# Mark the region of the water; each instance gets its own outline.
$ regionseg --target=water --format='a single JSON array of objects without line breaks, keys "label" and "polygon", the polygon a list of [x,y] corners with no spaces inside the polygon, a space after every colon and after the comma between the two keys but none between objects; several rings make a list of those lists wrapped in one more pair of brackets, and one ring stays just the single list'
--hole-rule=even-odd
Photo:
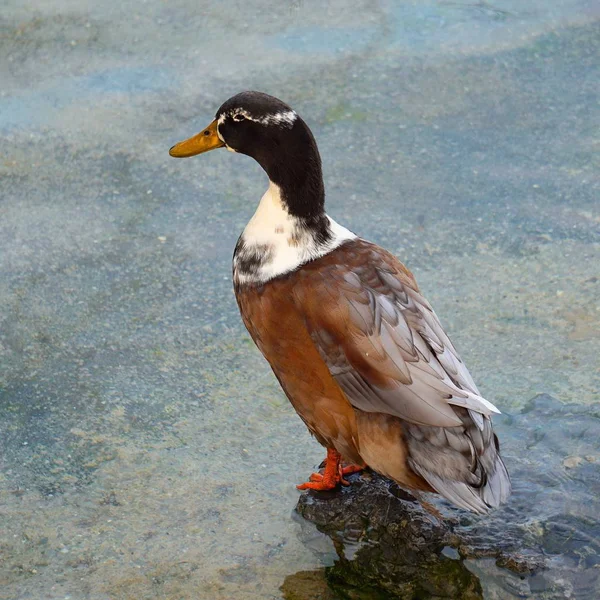
[{"label": "water", "polygon": [[[304,480],[324,455],[292,410],[240,322],[231,287],[230,260],[235,241],[267,184],[252,160],[221,151],[184,162],[168,158],[169,146],[206,126],[223,100],[241,89],[258,88],[288,100],[313,128],[323,156],[329,213],[356,232],[387,247],[408,264],[447,327],[485,395],[509,413],[516,413],[537,393],[548,393],[562,402],[586,406],[598,401],[600,352],[598,162],[599,6],[594,1],[461,3],[441,2],[354,3],[282,2],[97,2],[91,7],[75,0],[28,3],[7,1],[0,22],[0,599],[282,598],[280,587],[331,562],[332,552],[315,553],[290,515],[298,496],[293,484]],[[518,464],[519,433],[503,425],[504,452],[509,466]],[[579,456],[575,437],[564,458]]]}]

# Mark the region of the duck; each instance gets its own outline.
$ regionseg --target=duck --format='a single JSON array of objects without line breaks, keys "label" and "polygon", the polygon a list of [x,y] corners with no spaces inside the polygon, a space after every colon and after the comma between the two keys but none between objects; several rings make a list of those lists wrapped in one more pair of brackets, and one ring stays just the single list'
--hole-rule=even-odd
[{"label": "duck", "polygon": [[234,292],[245,328],[269,364],[289,401],[316,440],[327,450],[321,469],[297,487],[301,490],[328,491],[347,484],[346,475],[369,468],[419,496],[423,492],[436,492],[458,508],[484,514],[506,501],[512,486],[490,418],[500,411],[481,395],[473,379],[409,269],[391,253],[345,228],[325,212],[325,192],[321,159],[315,138],[306,122],[284,101],[260,91],[243,91],[224,101],[210,124],[199,133],[171,147],[170,156],[183,159],[220,148],[252,157],[268,175],[269,184],[253,215],[237,241],[232,260]]}]

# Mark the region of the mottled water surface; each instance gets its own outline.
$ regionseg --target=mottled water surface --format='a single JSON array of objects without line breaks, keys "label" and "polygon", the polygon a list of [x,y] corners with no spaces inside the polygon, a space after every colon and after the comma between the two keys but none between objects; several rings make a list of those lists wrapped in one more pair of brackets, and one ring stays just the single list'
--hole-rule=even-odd
[{"label": "mottled water surface", "polygon": [[[317,570],[332,560],[333,553],[314,551],[290,516],[298,495],[295,489],[324,455],[293,411],[240,322],[231,287],[230,258],[236,239],[266,187],[265,176],[251,159],[222,151],[182,162],[168,158],[169,146],[206,126],[223,100],[242,89],[259,89],[284,98],[312,127],[322,151],[330,214],[358,233],[387,247],[407,263],[450,332],[485,395],[513,415],[538,393],[549,393],[563,403],[593,404],[600,386],[600,258],[599,157],[600,7],[595,0],[357,2],[137,0],[83,2],[79,0],[4,0],[0,14],[0,600],[278,599],[299,592],[300,583],[324,595]],[[587,466],[600,457],[579,454],[576,431],[553,480],[566,513],[576,506]],[[508,468],[516,460],[509,420],[501,428]],[[489,598],[543,597],[539,590],[520,587]],[[517,508],[522,504],[528,480],[516,481]],[[478,566],[484,592],[495,587]]]}]

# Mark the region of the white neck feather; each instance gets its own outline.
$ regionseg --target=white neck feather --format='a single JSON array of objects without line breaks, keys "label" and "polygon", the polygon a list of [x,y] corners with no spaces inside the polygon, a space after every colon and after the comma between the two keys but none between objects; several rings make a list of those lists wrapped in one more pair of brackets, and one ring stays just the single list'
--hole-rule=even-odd
[{"label": "white neck feather", "polygon": [[262,283],[294,270],[304,263],[325,255],[346,241],[357,238],[355,234],[343,227],[327,216],[330,234],[326,242],[319,242],[315,233],[305,226],[301,219],[290,214],[281,198],[280,188],[271,181],[269,187],[263,196],[256,211],[241,235],[233,259],[234,281],[239,284],[250,283]]}]

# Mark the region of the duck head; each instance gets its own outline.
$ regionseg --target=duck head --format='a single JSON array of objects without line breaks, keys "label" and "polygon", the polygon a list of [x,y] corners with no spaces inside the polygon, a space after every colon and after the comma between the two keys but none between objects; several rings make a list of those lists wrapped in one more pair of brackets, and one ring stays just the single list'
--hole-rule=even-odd
[{"label": "duck head", "polygon": [[230,98],[219,108],[212,123],[198,134],[173,146],[168,153],[173,157],[185,158],[223,147],[229,150],[250,156],[256,160],[266,172],[271,182],[278,186],[290,212],[299,217],[313,217],[324,212],[324,190],[320,157],[315,140],[309,128],[293,109],[281,100],[264,93],[253,91],[245,91]]}]

